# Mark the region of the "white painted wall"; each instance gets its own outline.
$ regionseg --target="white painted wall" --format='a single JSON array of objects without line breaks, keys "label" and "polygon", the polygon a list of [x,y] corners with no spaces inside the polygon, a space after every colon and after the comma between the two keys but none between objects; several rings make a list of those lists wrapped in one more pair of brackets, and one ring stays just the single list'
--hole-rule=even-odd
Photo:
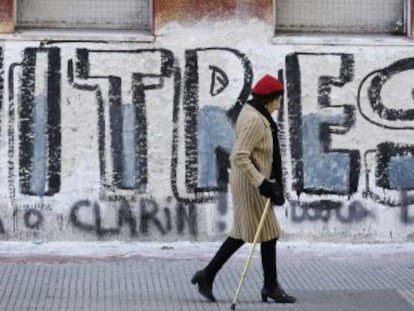
[{"label": "white painted wall", "polygon": [[[414,61],[412,44],[390,38],[377,42],[354,37],[342,44],[330,45],[322,44],[324,39],[316,39],[309,44],[273,43],[269,26],[255,19],[241,23],[230,21],[213,23],[203,21],[189,29],[173,22],[161,29],[155,43],[53,43],[39,48],[41,42],[6,39],[0,42],[3,53],[3,94],[0,141],[0,200],[1,238],[17,240],[94,240],[98,239],[145,240],[219,240],[231,229],[232,205],[229,192],[208,192],[209,188],[217,186],[211,149],[218,143],[227,151],[231,149],[232,135],[229,122],[221,116],[234,105],[241,92],[248,90],[251,83],[267,72],[276,75],[283,70],[286,87],[285,109],[279,117],[288,202],[275,210],[287,239],[325,240],[404,241],[414,239],[414,135],[412,86]],[[374,90],[377,75],[384,83],[372,97],[375,104],[380,97],[387,109],[401,109],[392,121],[373,112],[367,93]],[[336,134],[325,132],[326,149],[342,149],[341,154],[323,152],[317,129],[321,122],[337,124],[330,131],[341,130]],[[46,105],[60,106],[60,128],[47,125]],[[322,76],[335,76],[331,90],[317,90]],[[48,128],[54,133],[61,133],[61,144],[48,143],[49,134],[43,135]],[[379,146],[391,156],[378,170]],[[138,74],[144,75],[142,82],[155,88],[144,90],[145,100],[139,92],[141,80]],[[146,169],[140,172],[144,162],[139,162],[134,172],[134,160],[147,154]],[[196,194],[186,184],[186,176],[203,191]],[[127,160],[117,176],[114,159]],[[303,163],[303,187],[299,187],[298,164]],[[48,179],[54,171],[61,185]],[[141,130],[132,131],[136,116]],[[61,166],[57,171],[50,167],[60,159]],[[391,181],[390,189],[385,189],[381,182]],[[27,129],[21,126],[25,117],[29,120]],[[350,162],[350,150],[354,151],[355,163]],[[144,132],[146,136],[134,144],[136,138]],[[112,149],[116,143],[124,144],[121,149]],[[110,109],[120,104],[118,114]],[[318,104],[320,94],[328,96]],[[9,90],[14,81],[14,96]],[[135,111],[131,103],[141,108]],[[124,118],[124,126],[117,118]],[[346,112],[350,118],[345,124]],[[351,170],[355,178],[348,177]]]}]

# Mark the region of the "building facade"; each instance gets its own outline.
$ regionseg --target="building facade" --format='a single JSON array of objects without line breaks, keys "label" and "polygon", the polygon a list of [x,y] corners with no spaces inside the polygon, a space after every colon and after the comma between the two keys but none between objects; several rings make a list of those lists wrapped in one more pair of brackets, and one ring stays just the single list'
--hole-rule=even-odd
[{"label": "building facade", "polygon": [[246,103],[252,84],[267,72],[284,80],[285,94],[283,107],[275,117],[279,124],[287,202],[276,210],[285,238],[338,241],[414,241],[414,54],[412,1],[397,0],[365,1],[286,0],[162,1],[127,0],[102,2],[97,0],[70,1],[64,0],[3,0],[0,6],[0,240],[21,240],[214,240],[230,231],[232,207],[228,184],[229,156],[233,142],[233,124],[241,107]]}]

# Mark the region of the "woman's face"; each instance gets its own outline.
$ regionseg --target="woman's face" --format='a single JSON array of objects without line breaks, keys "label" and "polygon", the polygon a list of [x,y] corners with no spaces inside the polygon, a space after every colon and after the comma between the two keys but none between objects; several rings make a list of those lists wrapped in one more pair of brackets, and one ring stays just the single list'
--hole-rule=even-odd
[{"label": "woman's face", "polygon": [[271,114],[273,112],[276,110],[280,109],[281,104],[283,99],[283,96],[280,96],[276,98],[267,105],[267,108]]}]

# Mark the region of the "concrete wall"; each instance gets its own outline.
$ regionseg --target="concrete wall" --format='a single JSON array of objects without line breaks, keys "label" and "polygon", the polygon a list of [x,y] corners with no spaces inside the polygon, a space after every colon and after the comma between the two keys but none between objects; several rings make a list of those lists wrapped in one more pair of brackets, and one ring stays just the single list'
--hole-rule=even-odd
[{"label": "concrete wall", "polygon": [[116,43],[28,41],[9,37],[0,41],[0,102],[1,106],[0,157],[0,239],[89,240],[103,239],[142,240],[209,240],[221,238],[230,230],[232,211],[231,197],[228,191],[228,156],[233,144],[232,123],[242,105],[246,102],[252,83],[265,73],[272,73],[284,79],[286,90],[285,105],[277,117],[280,127],[288,203],[275,209],[287,239],[394,241],[414,240],[414,109],[413,92],[414,56],[412,43],[390,39],[368,44],[358,38],[342,44],[327,45],[317,40],[310,44],[272,43],[272,24],[258,11],[251,16],[240,11],[219,19],[209,17],[177,21],[157,15],[156,39],[150,43]]}]

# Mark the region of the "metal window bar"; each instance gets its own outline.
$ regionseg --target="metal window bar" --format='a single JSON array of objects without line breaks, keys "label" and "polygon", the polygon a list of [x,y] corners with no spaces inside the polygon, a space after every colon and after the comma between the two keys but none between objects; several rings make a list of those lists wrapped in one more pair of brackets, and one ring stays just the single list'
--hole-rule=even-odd
[{"label": "metal window bar", "polygon": [[106,29],[151,31],[152,21],[152,0],[17,0],[16,22],[16,26],[22,28],[44,28],[85,29]]},{"label": "metal window bar", "polygon": [[381,33],[404,34],[406,31],[405,8],[405,0],[276,0],[276,32],[318,32],[327,33],[331,32],[336,33],[358,33],[377,34]]}]

